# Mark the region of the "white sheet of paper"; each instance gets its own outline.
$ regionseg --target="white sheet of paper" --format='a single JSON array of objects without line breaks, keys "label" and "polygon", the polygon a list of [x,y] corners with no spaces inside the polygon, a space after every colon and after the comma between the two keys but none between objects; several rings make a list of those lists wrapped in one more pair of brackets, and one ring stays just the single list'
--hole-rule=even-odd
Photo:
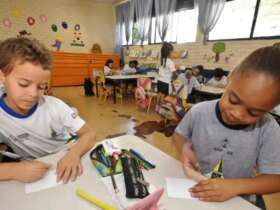
[{"label": "white sheet of paper", "polygon": [[35,182],[26,184],[25,187],[25,193],[30,193],[39,191],[54,187],[63,183],[62,182],[61,180],[58,184],[56,181],[57,175],[55,170],[49,170],[43,178]]},{"label": "white sheet of paper", "polygon": [[192,180],[184,178],[166,178],[166,182],[167,188],[168,197],[173,198],[193,199],[196,199],[192,197],[191,196],[188,190],[196,184],[196,182]]}]

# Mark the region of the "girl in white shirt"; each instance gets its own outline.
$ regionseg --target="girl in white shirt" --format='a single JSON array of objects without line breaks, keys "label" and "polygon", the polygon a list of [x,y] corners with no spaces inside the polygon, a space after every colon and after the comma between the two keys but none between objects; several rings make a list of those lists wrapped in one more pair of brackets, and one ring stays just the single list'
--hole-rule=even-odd
[{"label": "girl in white shirt", "polygon": [[223,75],[225,74],[224,73],[223,69],[219,68],[217,68],[213,70],[213,77],[207,82],[207,86],[208,85],[216,87],[223,88],[226,86],[227,81],[227,77]]},{"label": "girl in white shirt", "polygon": [[112,59],[108,59],[105,64],[104,69],[104,74],[105,76],[109,76],[113,74],[112,71],[114,61]]},{"label": "girl in white shirt", "polygon": [[174,48],[173,48],[172,44],[165,42],[164,42],[161,49],[161,67],[159,68],[158,85],[158,91],[163,94],[166,95],[170,94],[172,90],[171,87],[171,80],[173,72],[177,71],[176,70],[174,62],[171,59]]}]

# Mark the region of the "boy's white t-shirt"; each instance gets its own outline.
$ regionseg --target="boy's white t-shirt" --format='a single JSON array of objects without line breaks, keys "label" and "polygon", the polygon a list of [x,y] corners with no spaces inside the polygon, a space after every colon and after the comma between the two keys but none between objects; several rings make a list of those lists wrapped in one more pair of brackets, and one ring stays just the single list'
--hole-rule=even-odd
[{"label": "boy's white t-shirt", "polygon": [[164,82],[170,84],[172,76],[172,74],[175,70],[176,71],[175,65],[173,61],[169,58],[166,59],[166,63],[165,67],[163,66],[162,65],[159,69],[159,73],[158,80],[162,82]]},{"label": "boy's white t-shirt", "polygon": [[221,80],[217,81],[213,76],[207,83],[209,85],[218,85],[223,84],[221,85],[226,85],[227,81],[227,77],[226,76],[222,76]]},{"label": "boy's white t-shirt", "polygon": [[3,95],[0,100],[0,141],[11,147],[18,156],[23,159],[36,158],[57,152],[69,146],[65,143],[76,135],[77,137],[77,131],[86,123],[77,114],[77,113],[62,101],[60,99],[50,96],[43,96],[37,105],[32,108],[28,114],[24,116],[13,111],[5,104]]}]

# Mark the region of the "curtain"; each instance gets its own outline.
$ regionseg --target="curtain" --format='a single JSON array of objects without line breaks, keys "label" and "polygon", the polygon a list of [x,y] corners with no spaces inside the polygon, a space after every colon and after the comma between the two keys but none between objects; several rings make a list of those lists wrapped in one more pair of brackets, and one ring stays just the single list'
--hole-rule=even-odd
[{"label": "curtain", "polygon": [[203,42],[205,45],[208,38],[209,34],[209,33],[215,26],[217,22],[220,17],[224,7],[226,0],[197,0],[199,12],[198,23],[199,27],[201,31],[204,35],[204,39]]},{"label": "curtain", "polygon": [[156,23],[157,29],[162,42],[164,42],[166,37],[167,31],[172,30],[173,17],[176,7],[176,0],[155,0],[155,5]]},{"label": "curtain", "polygon": [[121,6],[118,6],[115,8],[116,12],[116,23],[115,40],[115,52],[119,54],[121,54],[122,44],[122,23],[123,25],[122,13]]},{"label": "curtain", "polygon": [[140,37],[141,45],[143,45],[144,41],[149,38],[150,27],[151,25],[151,18],[152,12],[153,0],[131,0],[131,14],[134,14],[135,11],[136,22],[136,26],[138,30]]}]

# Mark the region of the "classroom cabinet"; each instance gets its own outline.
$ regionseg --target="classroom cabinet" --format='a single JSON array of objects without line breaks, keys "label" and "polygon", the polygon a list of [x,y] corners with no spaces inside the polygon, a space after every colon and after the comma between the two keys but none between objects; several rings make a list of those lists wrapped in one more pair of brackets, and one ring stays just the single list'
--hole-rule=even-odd
[{"label": "classroom cabinet", "polygon": [[83,85],[85,77],[91,77],[93,69],[96,70],[103,70],[104,65],[107,59],[111,58],[114,62],[113,68],[117,70],[120,68],[120,56],[117,54],[109,54],[75,53],[57,52],[53,52],[54,63],[52,71],[52,75],[50,83],[52,87],[63,86],[68,86]]}]

